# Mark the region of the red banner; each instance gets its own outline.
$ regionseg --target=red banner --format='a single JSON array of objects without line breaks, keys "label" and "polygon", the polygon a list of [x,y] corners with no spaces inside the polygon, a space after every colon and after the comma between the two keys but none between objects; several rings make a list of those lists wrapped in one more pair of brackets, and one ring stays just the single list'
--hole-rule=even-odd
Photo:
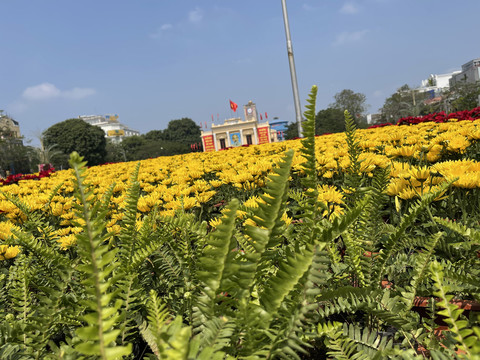
[{"label": "red banner", "polygon": [[233,111],[236,112],[236,111],[238,107],[238,105],[232,101],[230,99],[230,106]]},{"label": "red banner", "polygon": [[257,127],[258,140],[258,144],[270,143],[269,131],[269,127],[259,127],[258,129]]},{"label": "red banner", "polygon": [[204,150],[206,152],[216,151],[215,150],[214,138],[213,135],[205,135],[207,136],[203,136],[203,140]]}]

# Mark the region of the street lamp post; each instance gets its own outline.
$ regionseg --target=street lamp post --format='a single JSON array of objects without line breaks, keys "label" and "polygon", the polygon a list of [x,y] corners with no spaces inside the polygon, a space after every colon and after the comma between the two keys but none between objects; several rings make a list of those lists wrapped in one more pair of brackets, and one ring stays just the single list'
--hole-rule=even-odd
[{"label": "street lamp post", "polygon": [[282,0],[282,6],[286,38],[287,46],[287,50],[289,62],[291,76],[292,88],[293,92],[296,115],[296,120],[298,127],[299,137],[303,137],[301,106],[299,97],[297,80],[294,59],[292,43],[291,39],[290,34],[286,4],[286,0]]}]

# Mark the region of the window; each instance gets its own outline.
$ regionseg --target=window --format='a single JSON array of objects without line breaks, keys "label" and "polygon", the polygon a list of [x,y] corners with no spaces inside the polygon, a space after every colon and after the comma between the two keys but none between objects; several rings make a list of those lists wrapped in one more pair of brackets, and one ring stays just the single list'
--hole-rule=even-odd
[{"label": "window", "polygon": [[252,135],[248,134],[247,136],[246,134],[246,141],[248,145],[252,145]]},{"label": "window", "polygon": [[221,149],[225,149],[226,147],[225,139],[220,139],[220,147]]}]

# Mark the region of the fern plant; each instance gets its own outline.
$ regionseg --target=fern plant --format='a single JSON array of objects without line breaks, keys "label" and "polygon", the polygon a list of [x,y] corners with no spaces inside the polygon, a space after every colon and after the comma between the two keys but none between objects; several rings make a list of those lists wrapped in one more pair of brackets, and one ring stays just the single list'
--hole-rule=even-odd
[{"label": "fern plant", "polygon": [[111,248],[106,244],[108,235],[104,235],[104,221],[106,207],[100,205],[91,207],[87,199],[92,193],[90,188],[85,183],[85,164],[82,159],[75,151],[70,157],[69,163],[75,172],[76,178],[75,196],[80,203],[76,208],[77,219],[83,219],[83,231],[77,235],[78,252],[81,262],[77,267],[83,276],[82,283],[85,287],[87,297],[82,302],[88,311],[81,318],[86,322],[85,326],[77,328],[75,332],[81,341],[75,346],[76,350],[85,355],[98,355],[102,359],[114,359],[131,353],[131,344],[124,346],[116,346],[116,340],[122,330],[116,326],[120,321],[119,309],[122,305],[121,299],[115,296],[118,291],[114,286],[114,282],[118,280],[115,276],[115,270],[119,265],[116,259],[117,249]]},{"label": "fern plant", "polygon": [[[14,196],[2,194],[21,210],[22,229],[4,242],[22,246],[22,254],[0,267],[0,357],[4,359],[33,358],[39,359],[114,358],[181,359],[298,359],[315,357],[317,350],[322,356],[340,359],[420,359],[420,348],[425,347],[436,359],[478,357],[479,319],[466,318],[452,302],[452,296],[465,295],[478,300],[478,241],[480,232],[477,227],[457,224],[431,216],[432,203],[450,184],[446,183],[435,192],[425,194],[400,215],[396,226],[385,222],[386,190],[389,180],[389,168],[374,169],[372,179],[360,171],[362,166],[358,133],[352,118],[345,112],[347,144],[350,162],[343,186],[346,203],[342,214],[323,216],[326,208],[318,198],[319,176],[316,163],[315,108],[317,88],[313,87],[308,100],[300,154],[303,158],[299,189],[289,189],[294,152],[288,151],[266,179],[266,186],[258,191],[259,207],[246,212],[241,200],[248,194],[236,189],[239,200],[227,195],[219,226],[211,230],[204,220],[212,213],[208,211],[178,211],[174,217],[159,216],[155,208],[138,223],[138,202],[142,192],[138,179],[140,164],[132,172],[122,211],[119,235],[106,232],[105,221],[111,208],[114,184],[98,199],[92,196],[92,187],[86,183],[86,167],[79,154],[71,154],[71,164],[75,177],[76,212],[73,222],[83,230],[76,235],[76,245],[67,251],[58,251],[55,219],[47,205],[40,211],[34,210]],[[432,319],[424,321],[412,310],[419,294],[428,296]],[[434,338],[434,313],[444,316],[451,332],[443,339]],[[430,219],[428,231],[416,231],[424,215]],[[284,214],[295,214],[296,221],[288,226]],[[60,189],[60,185],[49,196],[49,203]]]}]

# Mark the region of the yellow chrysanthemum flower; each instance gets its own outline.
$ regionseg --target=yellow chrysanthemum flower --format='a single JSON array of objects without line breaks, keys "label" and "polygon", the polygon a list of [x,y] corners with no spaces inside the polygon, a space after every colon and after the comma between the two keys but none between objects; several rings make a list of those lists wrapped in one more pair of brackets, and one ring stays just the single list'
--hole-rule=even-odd
[{"label": "yellow chrysanthemum flower", "polygon": [[198,203],[203,204],[208,202],[216,193],[217,192],[213,190],[211,191],[206,191],[201,193],[197,193],[195,196],[196,199]]},{"label": "yellow chrysanthemum flower", "polygon": [[262,202],[263,203],[265,202],[257,196],[252,196],[243,203],[243,205],[247,208],[258,208],[258,204]]},{"label": "yellow chrysanthemum flower", "polygon": [[409,187],[406,187],[398,193],[398,197],[405,200],[411,199],[419,195],[417,193],[412,187],[408,186]]},{"label": "yellow chrysanthemum flower", "polygon": [[213,228],[215,228],[219,226],[222,222],[221,218],[219,217],[212,219],[209,221],[209,225]]},{"label": "yellow chrysanthemum flower", "polygon": [[0,245],[0,260],[4,260],[11,259],[17,256],[20,251],[20,247],[18,246]]},{"label": "yellow chrysanthemum flower", "polygon": [[57,241],[60,245],[60,249],[62,250],[66,250],[73,245],[76,244],[76,239],[75,234],[72,234],[58,238]]},{"label": "yellow chrysanthemum flower", "polygon": [[224,182],[219,180],[210,180],[209,184],[215,188],[217,188],[224,184]]},{"label": "yellow chrysanthemum flower", "polygon": [[330,204],[344,204],[343,199],[343,194],[334,187],[332,186],[327,185],[323,185],[318,188],[318,201],[319,201]]},{"label": "yellow chrysanthemum flower", "polygon": [[6,221],[8,222],[0,222],[0,240],[6,240],[11,234],[12,236],[12,230],[19,230],[19,227],[10,222]]},{"label": "yellow chrysanthemum flower", "polygon": [[420,168],[413,167],[409,169],[409,174],[413,176],[417,181],[422,182],[426,181],[430,176],[430,171],[428,167],[424,166],[422,167],[418,167]]},{"label": "yellow chrysanthemum flower", "polygon": [[290,226],[290,225],[292,221],[292,217],[291,219],[285,211],[281,218],[283,222],[284,222],[287,227]]}]

